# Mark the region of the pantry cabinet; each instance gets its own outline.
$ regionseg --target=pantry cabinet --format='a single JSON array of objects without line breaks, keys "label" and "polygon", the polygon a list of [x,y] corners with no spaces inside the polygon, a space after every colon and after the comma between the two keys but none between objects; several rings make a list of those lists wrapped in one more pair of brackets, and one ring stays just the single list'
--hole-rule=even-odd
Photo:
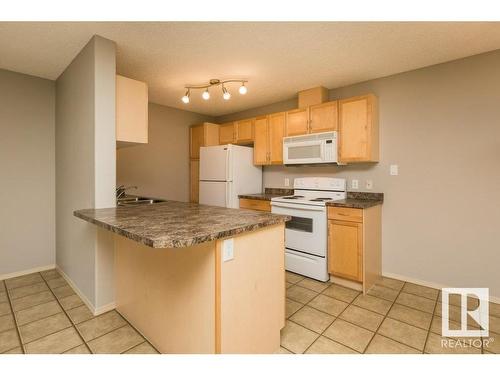
[{"label": "pantry cabinet", "polygon": [[283,138],[285,130],[286,118],[285,112],[281,112],[265,116],[258,117],[255,119],[254,146],[254,164],[258,165],[283,164]]},{"label": "pantry cabinet", "polygon": [[378,121],[377,98],[371,94],[345,99],[339,101],[339,142],[338,146],[339,156],[339,160],[344,163],[371,162],[377,162],[379,159],[379,138]]},{"label": "pantry cabinet", "polygon": [[190,160],[190,202],[198,203],[199,201],[199,160]]},{"label": "pantry cabinet", "polygon": [[225,123],[220,125],[219,128],[219,144],[223,145],[224,144],[230,144],[235,143],[236,137],[235,131],[235,127],[233,122],[228,122],[230,123]]},{"label": "pantry cabinet", "polygon": [[191,202],[198,202],[199,192],[199,167],[200,147],[219,145],[219,124],[203,123],[191,126],[189,132],[189,137],[190,141],[189,145],[190,161],[190,186],[189,193]]},{"label": "pantry cabinet", "polygon": [[148,143],[148,88],[146,83],[117,75],[116,80],[116,139],[118,147],[136,144],[143,144]]},{"label": "pantry cabinet", "polygon": [[358,283],[361,287],[365,294],[381,276],[381,205],[365,208],[328,207],[328,272],[334,277]]}]

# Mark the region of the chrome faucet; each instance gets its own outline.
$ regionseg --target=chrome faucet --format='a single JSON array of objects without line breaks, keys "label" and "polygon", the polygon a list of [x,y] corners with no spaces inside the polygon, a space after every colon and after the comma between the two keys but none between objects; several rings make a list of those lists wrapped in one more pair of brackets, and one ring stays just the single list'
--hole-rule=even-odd
[{"label": "chrome faucet", "polygon": [[121,185],[116,188],[116,198],[118,199],[122,198],[125,194],[127,190],[133,189],[137,189],[139,187],[135,186],[130,186],[126,187],[123,185]]}]

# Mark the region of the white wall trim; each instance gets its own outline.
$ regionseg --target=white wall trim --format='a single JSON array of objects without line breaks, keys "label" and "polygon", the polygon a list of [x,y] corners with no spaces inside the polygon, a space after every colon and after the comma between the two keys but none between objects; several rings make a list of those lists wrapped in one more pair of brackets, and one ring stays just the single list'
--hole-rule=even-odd
[{"label": "white wall trim", "polygon": [[7,274],[0,275],[0,280],[3,280],[12,278],[22,276],[33,273],[45,271],[50,270],[55,268],[57,266],[54,264],[49,264],[51,265],[47,265],[34,268],[11,273]]},{"label": "white wall trim", "polygon": [[93,314],[95,316],[96,316],[116,308],[116,304],[114,302],[98,308],[95,307],[81,291],[66,273],[57,265],[56,268],[64,279],[66,280],[80,298]]},{"label": "white wall trim", "polygon": [[[382,275],[385,277],[397,279],[402,281],[409,282],[425,286],[432,288],[438,289],[454,287],[456,286],[453,286],[445,285],[432,282],[413,278],[393,273],[383,272],[382,271]],[[489,301],[495,303],[500,304],[500,297],[490,295],[489,297]]]}]

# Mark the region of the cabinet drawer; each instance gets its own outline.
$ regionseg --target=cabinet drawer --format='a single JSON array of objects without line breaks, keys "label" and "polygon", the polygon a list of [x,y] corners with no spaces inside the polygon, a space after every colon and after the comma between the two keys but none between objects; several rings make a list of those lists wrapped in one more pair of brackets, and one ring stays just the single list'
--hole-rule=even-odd
[{"label": "cabinet drawer", "polygon": [[363,223],[363,214],[362,209],[355,208],[335,207],[328,207],[328,219],[333,220],[338,220],[356,222]]},{"label": "cabinet drawer", "polygon": [[270,212],[271,208],[270,201],[263,200],[247,199],[241,198],[243,199],[239,199],[239,204],[241,209],[249,209],[262,211],[266,211]]}]

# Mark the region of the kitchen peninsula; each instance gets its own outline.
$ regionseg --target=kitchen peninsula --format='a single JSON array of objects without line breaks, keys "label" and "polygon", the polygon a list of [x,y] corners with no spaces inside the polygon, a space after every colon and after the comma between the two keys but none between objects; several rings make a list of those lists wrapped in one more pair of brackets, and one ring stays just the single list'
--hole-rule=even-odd
[{"label": "kitchen peninsula", "polygon": [[280,330],[285,324],[284,224],[290,217],[262,212],[233,209],[170,201],[155,204],[74,211],[75,216],[115,233],[115,289],[116,309],[163,353],[271,353],[280,348]]}]

